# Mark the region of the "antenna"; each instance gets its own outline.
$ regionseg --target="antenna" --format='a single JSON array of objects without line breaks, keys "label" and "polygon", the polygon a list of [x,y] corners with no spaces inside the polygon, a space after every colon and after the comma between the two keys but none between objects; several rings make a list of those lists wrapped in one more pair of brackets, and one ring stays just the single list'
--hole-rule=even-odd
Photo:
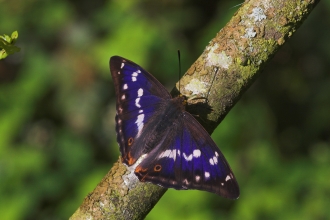
[{"label": "antenna", "polygon": [[215,67],[214,74],[214,76],[212,80],[210,85],[209,90],[205,99],[208,100],[208,97],[210,93],[211,88],[215,79],[217,73],[219,69],[219,67]]},{"label": "antenna", "polygon": [[229,8],[230,9],[234,8],[243,4],[244,4],[244,2],[239,4],[238,4]]},{"label": "antenna", "polygon": [[180,93],[180,88],[182,87],[180,87],[181,73],[181,59],[180,50],[178,50],[178,54],[179,68],[179,91]]}]

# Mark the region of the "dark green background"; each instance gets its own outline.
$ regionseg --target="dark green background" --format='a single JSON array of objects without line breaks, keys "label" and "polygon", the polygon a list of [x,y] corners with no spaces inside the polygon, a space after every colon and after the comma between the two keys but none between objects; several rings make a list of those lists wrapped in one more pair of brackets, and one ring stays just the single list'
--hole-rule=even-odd
[{"label": "dark green background", "polygon": [[[73,0],[29,0],[25,1],[1,0],[0,5],[0,34],[10,34],[17,29],[19,33],[17,44],[22,51],[0,62],[0,219],[66,219],[77,209],[88,192],[92,191],[118,158],[119,152],[115,137],[115,104],[114,91],[108,65],[109,57],[119,55],[134,61],[152,73],[170,90],[178,78],[177,49],[181,49],[183,72],[195,61],[208,43],[237,10],[234,6],[243,1],[166,0],[162,1],[144,0],[83,1]],[[151,212],[147,219],[330,219],[330,79],[329,75],[330,59],[330,0],[323,0],[302,26],[277,54],[258,79],[231,111],[212,136],[228,160],[239,182],[241,195],[237,201],[231,201],[206,192],[169,190]]]}]

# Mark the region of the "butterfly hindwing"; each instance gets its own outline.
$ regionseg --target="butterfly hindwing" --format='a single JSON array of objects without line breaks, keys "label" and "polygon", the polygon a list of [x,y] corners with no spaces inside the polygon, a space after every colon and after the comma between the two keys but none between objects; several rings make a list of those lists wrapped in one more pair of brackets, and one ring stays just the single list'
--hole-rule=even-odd
[{"label": "butterfly hindwing", "polygon": [[238,198],[239,194],[239,188],[232,171],[223,155],[204,128],[188,112],[183,112],[179,122],[172,125],[168,132],[161,145],[156,146],[137,167],[135,172],[140,180],[160,185],[167,188],[184,189],[197,189],[212,192],[227,198],[234,199]]},{"label": "butterfly hindwing", "polygon": [[126,59],[116,56],[110,58],[110,68],[115,87],[116,97],[117,97],[116,104],[117,108],[116,121],[117,140],[119,145],[123,160],[128,165],[132,165],[142,154],[144,149],[141,140],[139,145],[135,144],[143,131],[145,125],[155,114],[164,101],[171,98],[170,94],[167,91],[153,76],[136,64]]}]

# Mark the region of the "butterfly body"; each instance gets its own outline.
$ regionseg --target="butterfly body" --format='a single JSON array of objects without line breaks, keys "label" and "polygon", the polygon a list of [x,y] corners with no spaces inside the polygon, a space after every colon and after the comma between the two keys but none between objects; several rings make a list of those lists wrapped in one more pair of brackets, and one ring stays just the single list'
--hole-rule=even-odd
[{"label": "butterfly body", "polygon": [[138,65],[124,58],[115,56],[110,59],[110,69],[115,85],[117,113],[116,120],[117,141],[119,145],[122,157],[122,162],[129,166],[135,164],[138,159],[143,156],[142,162],[136,166],[135,173],[140,181],[150,182],[167,188],[184,189],[198,189],[212,192],[231,199],[239,198],[239,190],[237,182],[225,158],[206,131],[192,115],[185,111],[185,106],[187,101],[185,96],[172,97],[165,88],[153,76]]}]

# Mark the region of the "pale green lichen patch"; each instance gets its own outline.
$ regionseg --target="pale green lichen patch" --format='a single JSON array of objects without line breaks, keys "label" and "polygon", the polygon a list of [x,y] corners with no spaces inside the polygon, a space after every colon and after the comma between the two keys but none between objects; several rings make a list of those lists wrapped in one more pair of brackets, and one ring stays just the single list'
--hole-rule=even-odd
[{"label": "pale green lichen patch", "polygon": [[207,87],[206,83],[201,81],[197,79],[192,79],[189,84],[188,83],[185,87],[185,89],[192,92],[192,95],[197,95],[195,94],[203,93],[207,91]]},{"label": "pale green lichen patch", "polygon": [[134,165],[130,166],[126,166],[126,164],[123,164],[127,167],[127,171],[122,177],[124,186],[122,187],[126,187],[131,190],[132,189],[136,187],[139,182],[139,180],[135,174],[134,172],[136,167],[139,165],[146,156],[146,154],[144,154],[136,161]]},{"label": "pale green lichen patch", "polygon": [[253,8],[252,13],[248,16],[251,18],[256,22],[257,21],[261,21],[267,18],[266,17],[266,16],[263,9],[260,7],[255,7],[257,8]]},{"label": "pale green lichen patch", "polygon": [[254,31],[253,27],[249,27],[251,28],[247,28],[245,31],[245,33],[244,37],[247,38],[251,38],[255,37],[257,33],[255,32],[257,31]]},{"label": "pale green lichen patch", "polygon": [[216,54],[216,50],[217,50],[219,45],[216,43],[210,48],[211,47],[206,48],[209,49],[206,60],[206,66],[213,66],[215,65],[225,69],[229,69],[228,68],[232,63],[232,59],[229,55],[228,57],[224,51],[223,51],[219,53],[218,51]]}]

